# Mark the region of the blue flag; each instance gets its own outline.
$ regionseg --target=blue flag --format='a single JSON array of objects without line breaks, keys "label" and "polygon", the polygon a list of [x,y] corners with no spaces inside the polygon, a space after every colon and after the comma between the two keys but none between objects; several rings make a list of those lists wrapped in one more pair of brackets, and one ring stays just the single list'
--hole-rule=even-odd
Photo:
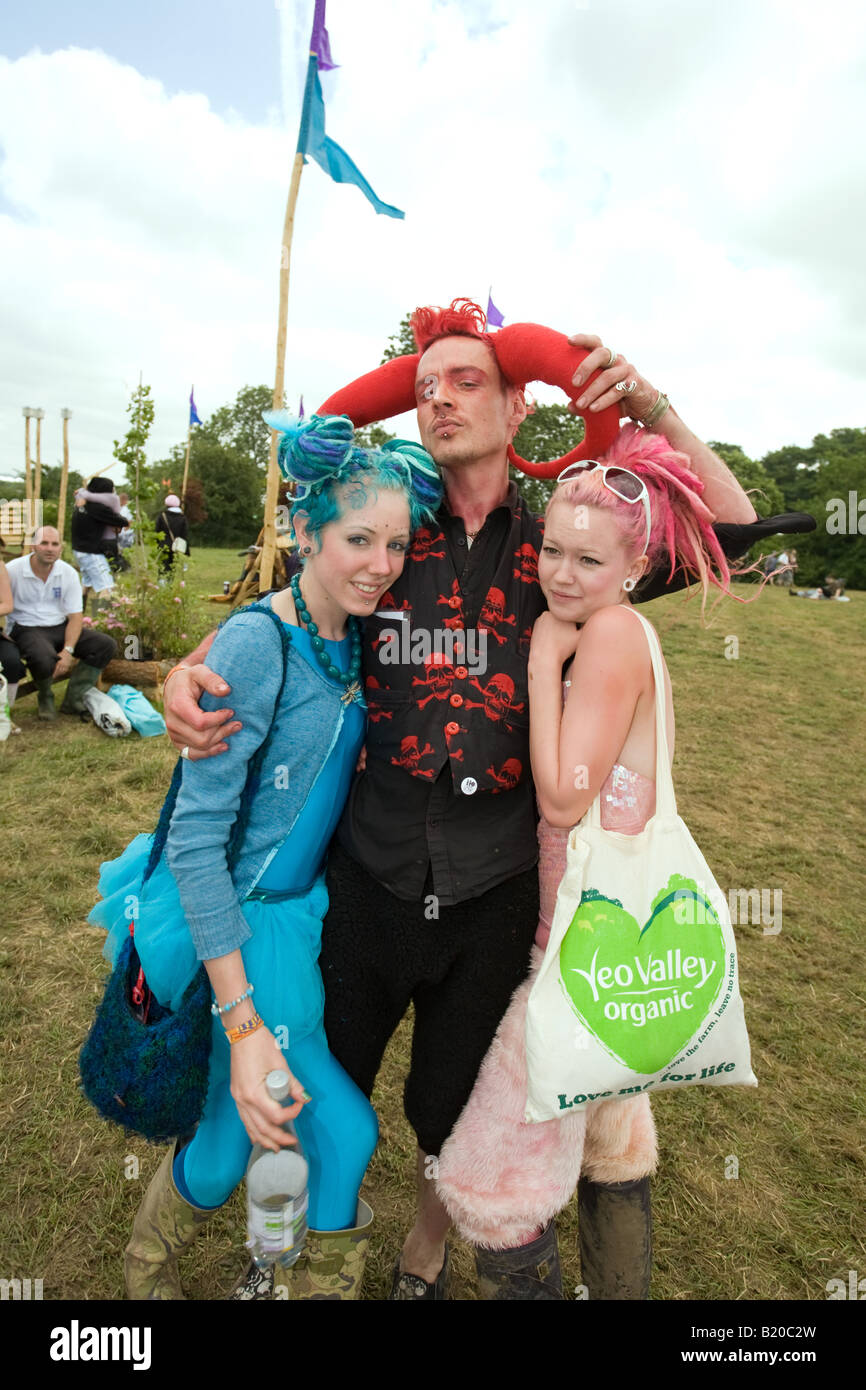
[{"label": "blue flag", "polygon": [[189,401],[190,408],[189,425],[198,424],[202,423],[198,415],[194,399],[193,389],[191,390]]},{"label": "blue flag", "polygon": [[378,213],[402,220],[406,216],[403,211],[381,201],[346,152],[325,134],[325,112],[316,54],[310,53],[297,152],[311,156],[330,177],[339,183],[353,184],[359,188]]}]

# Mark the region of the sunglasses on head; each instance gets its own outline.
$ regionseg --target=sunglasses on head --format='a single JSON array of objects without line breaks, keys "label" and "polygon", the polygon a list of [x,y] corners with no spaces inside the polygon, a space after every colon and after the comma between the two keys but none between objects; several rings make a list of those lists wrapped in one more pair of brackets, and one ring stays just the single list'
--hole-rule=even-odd
[{"label": "sunglasses on head", "polygon": [[651,529],[651,517],[649,493],[644,481],[631,471],[617,466],[603,465],[596,460],[582,460],[567,466],[557,478],[557,486],[571,479],[578,477],[582,471],[601,469],[602,484],[617,497],[628,503],[643,502],[646,524],[645,553],[649,544]]}]

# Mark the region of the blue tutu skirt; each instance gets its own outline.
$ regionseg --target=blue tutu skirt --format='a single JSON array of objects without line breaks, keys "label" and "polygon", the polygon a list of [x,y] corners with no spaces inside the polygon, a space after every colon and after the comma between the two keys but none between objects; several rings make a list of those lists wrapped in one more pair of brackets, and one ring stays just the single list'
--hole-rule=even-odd
[{"label": "blue tutu skirt", "polygon": [[[99,882],[100,899],[89,915],[88,922],[109,932],[102,952],[112,965],[133,924],[136,947],[148,984],[159,1002],[175,1010],[200,964],[182,908],[178,888],[164,856],[146,884],[141,886],[154,836],[139,834],[117,859],[102,863]],[[323,919],[329,903],[323,874],[319,876],[308,892],[278,902],[246,901],[239,906],[253,935],[241,947],[247,978],[255,984],[254,1004],[270,1028],[285,1027],[292,1038],[304,1037],[322,1025],[324,991],[318,964]]]},{"label": "blue tutu skirt", "polygon": [[[334,1230],[354,1225],[358,1189],[377,1138],[376,1112],[328,1051],[323,1024],[324,989],[318,963],[323,919],[328,907],[327,888],[321,874],[308,892],[280,901],[245,900],[240,907],[253,935],[241,947],[247,978],[256,986],[252,1002],[286,1055],[287,1064],[312,1096],[295,1121],[310,1167],[310,1222],[315,1229]],[[199,966],[174,879],[164,857],[145,886],[141,886],[152,843],[152,835],[138,835],[118,859],[102,864],[99,885],[102,900],[93,908],[88,921],[109,931],[103,954],[113,963],[133,922],[136,947],[150,988],[160,1002],[175,1010]],[[194,1138],[183,1152],[183,1178],[194,1204],[205,1209],[221,1205],[243,1177],[252,1146],[230,1093],[230,1048],[219,1018],[212,1019],[212,1042],[207,1100]]]}]

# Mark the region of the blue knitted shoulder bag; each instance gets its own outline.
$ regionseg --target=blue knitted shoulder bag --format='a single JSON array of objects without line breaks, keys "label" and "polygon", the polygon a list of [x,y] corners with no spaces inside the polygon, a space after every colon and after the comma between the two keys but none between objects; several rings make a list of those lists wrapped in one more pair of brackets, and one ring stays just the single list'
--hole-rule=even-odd
[{"label": "blue knitted shoulder bag", "polygon": [[[137,953],[130,923],[130,934],[117,957],[92,1026],[78,1059],[83,1092],[101,1115],[154,1143],[165,1143],[192,1131],[201,1117],[207,1091],[212,1034],[211,991],[206,969],[200,966],[174,1013],[160,1003],[149,988]],[[274,728],[274,719],[269,734],[251,760],[237,816],[227,846],[227,861],[230,871],[237,860]],[[154,834],[152,847],[142,881],[142,889],[156,868],[163,854],[183,772],[183,760],[178,759]],[[274,621],[280,634],[283,669],[275,713],[285,684],[290,637],[289,630],[267,604],[255,603],[235,612],[261,611]]]}]

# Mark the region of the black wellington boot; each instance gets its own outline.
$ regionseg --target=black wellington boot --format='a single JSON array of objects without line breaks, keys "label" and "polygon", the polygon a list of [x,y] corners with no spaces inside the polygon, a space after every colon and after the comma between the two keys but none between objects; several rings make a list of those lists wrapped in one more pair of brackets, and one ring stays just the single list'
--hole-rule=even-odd
[{"label": "black wellington boot", "polygon": [[497,1301],[523,1301],[562,1300],[562,1280],[555,1224],[552,1220],[542,1233],[530,1243],[504,1250],[494,1250],[484,1247],[476,1247],[476,1264],[481,1299]]},{"label": "black wellington boot", "polygon": [[37,690],[38,700],[38,719],[50,721],[56,720],[57,714],[53,691],[53,678],[50,676],[34,681]]},{"label": "black wellington boot", "polygon": [[583,1282],[587,1286],[589,1300],[648,1300],[652,1260],[652,1225],[649,1178],[620,1183],[599,1183],[583,1177],[578,1186],[579,1210],[579,1241]]},{"label": "black wellington boot", "polygon": [[79,660],[72,669],[68,682],[65,696],[61,706],[61,714],[81,714],[85,709],[83,698],[84,694],[96,684],[102,671]]}]

